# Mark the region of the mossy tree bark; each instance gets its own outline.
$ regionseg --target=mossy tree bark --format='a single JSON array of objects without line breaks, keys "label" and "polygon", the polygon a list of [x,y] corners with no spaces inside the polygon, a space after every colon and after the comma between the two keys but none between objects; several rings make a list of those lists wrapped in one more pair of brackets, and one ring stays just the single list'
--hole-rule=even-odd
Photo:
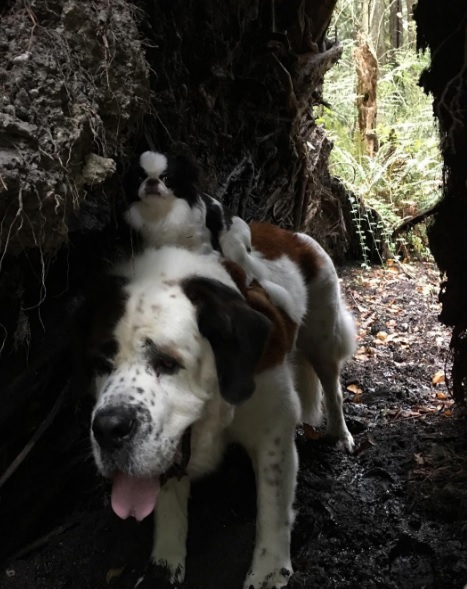
[{"label": "mossy tree bark", "polygon": [[366,38],[362,36],[359,41],[353,52],[357,76],[356,100],[357,104],[358,120],[357,133],[359,133],[364,152],[371,157],[375,155],[378,149],[378,139],[376,134],[377,102],[378,63],[374,52]]}]

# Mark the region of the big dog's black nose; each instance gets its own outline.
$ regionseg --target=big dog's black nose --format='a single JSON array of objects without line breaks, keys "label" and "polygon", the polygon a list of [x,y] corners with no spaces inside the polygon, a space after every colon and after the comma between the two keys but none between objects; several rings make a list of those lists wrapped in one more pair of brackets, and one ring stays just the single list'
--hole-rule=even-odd
[{"label": "big dog's black nose", "polygon": [[117,448],[127,441],[134,435],[136,428],[136,412],[134,408],[129,406],[118,406],[100,409],[95,415],[92,424],[92,431],[96,440],[101,447],[107,449]]}]

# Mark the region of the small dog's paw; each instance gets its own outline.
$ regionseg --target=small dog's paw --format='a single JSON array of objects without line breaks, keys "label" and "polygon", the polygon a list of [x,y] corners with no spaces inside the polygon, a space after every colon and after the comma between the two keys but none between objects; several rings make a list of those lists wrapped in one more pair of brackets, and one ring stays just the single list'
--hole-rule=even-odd
[{"label": "small dog's paw", "polygon": [[277,569],[270,573],[265,575],[263,573],[252,571],[248,574],[244,584],[244,589],[281,589],[286,587],[293,573],[293,571],[289,568],[281,567],[283,568]]},{"label": "small dog's paw", "polygon": [[175,570],[173,570],[168,566],[166,562],[160,562],[158,563],[150,563],[142,577],[138,579],[134,589],[153,589],[157,586],[157,589],[175,589],[180,588],[184,578],[184,569],[181,565]]}]

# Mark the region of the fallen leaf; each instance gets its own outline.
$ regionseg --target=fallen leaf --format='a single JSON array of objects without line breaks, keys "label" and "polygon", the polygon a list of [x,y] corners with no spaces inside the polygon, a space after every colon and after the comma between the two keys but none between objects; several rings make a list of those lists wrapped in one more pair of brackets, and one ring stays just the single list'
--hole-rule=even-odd
[{"label": "fallen leaf", "polygon": [[374,356],[374,351],[369,348],[365,346],[361,346],[357,351],[355,355],[355,360],[366,361],[371,359],[369,358]]},{"label": "fallen leaf", "polygon": [[438,408],[437,408],[433,406],[419,406],[418,409],[419,413],[434,413],[438,411]]},{"label": "fallen leaf", "polygon": [[322,438],[323,436],[324,435],[319,432],[312,426],[306,423],[303,423],[303,429],[304,435],[307,440],[317,440]]},{"label": "fallen leaf", "polygon": [[110,584],[114,578],[116,578],[120,577],[123,572],[125,568],[126,567],[122,567],[118,568],[111,569],[107,572],[106,579],[106,584]]},{"label": "fallen leaf", "polygon": [[436,391],[436,397],[443,400],[447,399],[447,394],[444,393],[440,391]]},{"label": "fallen leaf", "polygon": [[362,394],[363,392],[363,391],[358,385],[354,384],[350,384],[345,388],[349,391],[355,394]]},{"label": "fallen leaf", "polygon": [[376,338],[377,338],[381,341],[385,341],[388,337],[388,333],[384,331],[381,331],[377,333]]},{"label": "fallen leaf", "polygon": [[445,374],[443,370],[439,370],[441,371],[436,372],[434,376],[433,375],[432,384],[434,385],[442,383],[446,382],[445,381]]},{"label": "fallen leaf", "polygon": [[410,410],[403,409],[402,411],[401,409],[401,416],[405,418],[410,418],[416,416],[418,416],[418,412],[414,412]]}]

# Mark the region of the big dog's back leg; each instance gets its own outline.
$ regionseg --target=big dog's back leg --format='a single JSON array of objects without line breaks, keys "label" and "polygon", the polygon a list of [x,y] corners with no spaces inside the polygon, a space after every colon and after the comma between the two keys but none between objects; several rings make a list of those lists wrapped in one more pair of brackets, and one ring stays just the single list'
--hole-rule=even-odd
[{"label": "big dog's back leg", "polygon": [[[331,259],[313,239],[303,234],[297,235],[320,255],[321,263],[318,275],[307,285],[308,291],[307,312],[298,334],[297,347],[299,352],[297,356],[299,380],[298,385],[301,398],[306,398],[311,394],[316,395],[316,382],[309,383],[307,392],[303,390],[303,374],[312,367],[316,373],[321,383],[325,401],[327,422],[327,433],[341,443],[348,451],[352,451],[354,442],[345,422],[343,411],[343,400],[340,381],[341,371],[344,363],[355,351],[355,325],[352,317],[345,307],[341,294],[337,275]],[[308,362],[310,367],[303,366]]]}]

